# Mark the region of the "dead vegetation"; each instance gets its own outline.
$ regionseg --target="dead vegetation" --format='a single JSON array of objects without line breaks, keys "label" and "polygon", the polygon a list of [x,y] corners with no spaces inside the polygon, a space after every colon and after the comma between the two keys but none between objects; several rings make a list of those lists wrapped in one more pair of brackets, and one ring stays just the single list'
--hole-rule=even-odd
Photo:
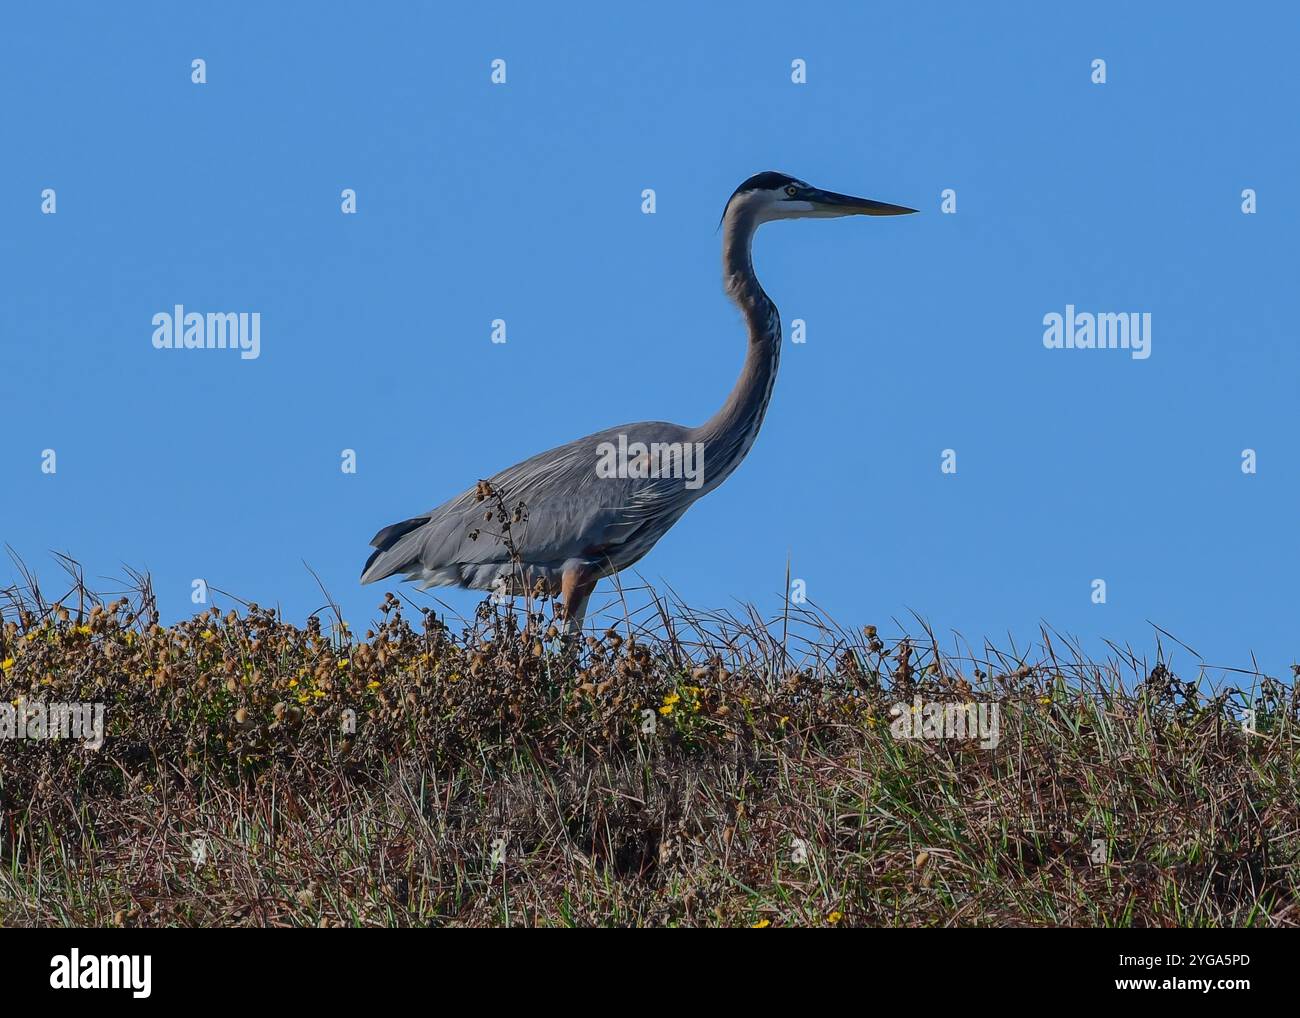
[{"label": "dead vegetation", "polygon": [[[254,604],[162,626],[144,576],[127,595],[102,602],[77,578],[68,594],[47,600],[33,579],[6,592],[0,636],[0,704],[104,703],[106,736],[98,751],[75,739],[0,739],[0,923],[7,925],[1299,925],[1296,689],[1255,672],[1218,691],[1203,674],[1177,679],[1159,653],[1153,666],[1124,651],[1095,664],[1047,632],[1033,656],[990,648],[944,653],[924,627],[887,639],[872,626],[850,633],[805,610],[777,620],[696,613],[658,600],[577,648],[562,645],[542,603],[519,612],[486,604],[462,632],[388,594],[368,633],[314,616],[301,628]],[[891,709],[909,710],[919,704],[996,703],[1001,723],[995,748],[971,739],[899,738]]]}]

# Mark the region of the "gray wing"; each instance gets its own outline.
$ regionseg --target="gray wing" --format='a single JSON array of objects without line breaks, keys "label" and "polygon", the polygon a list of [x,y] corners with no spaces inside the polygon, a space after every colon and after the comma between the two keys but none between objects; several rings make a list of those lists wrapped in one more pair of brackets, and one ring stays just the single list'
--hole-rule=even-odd
[{"label": "gray wing", "polygon": [[[693,460],[692,430],[664,422],[645,422],[612,428],[534,456],[488,479],[511,512],[522,502],[525,519],[512,525],[511,536],[525,570],[526,584],[542,579],[553,588],[565,568],[581,562],[598,568],[603,576],[636,562],[705,490],[690,477],[695,469],[703,477],[702,455]],[[427,586],[455,585],[488,590],[503,577],[513,574],[509,550],[500,536],[500,522],[483,518],[496,503],[478,500],[475,487],[439,507],[379,531],[370,544],[376,549],[362,571],[362,584],[400,573]],[[622,447],[637,452],[637,444],[662,450],[660,477],[610,474],[611,451]],[[685,449],[686,462],[671,471],[673,448]]]}]

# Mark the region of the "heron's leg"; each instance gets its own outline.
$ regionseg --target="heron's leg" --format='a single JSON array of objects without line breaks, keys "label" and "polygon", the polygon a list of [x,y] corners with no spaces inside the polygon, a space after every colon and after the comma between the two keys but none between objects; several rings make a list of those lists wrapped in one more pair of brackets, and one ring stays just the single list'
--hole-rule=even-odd
[{"label": "heron's leg", "polygon": [[597,579],[582,569],[566,569],[562,575],[561,596],[565,621],[564,629],[566,636],[576,637],[580,635],[588,600],[596,585]]}]

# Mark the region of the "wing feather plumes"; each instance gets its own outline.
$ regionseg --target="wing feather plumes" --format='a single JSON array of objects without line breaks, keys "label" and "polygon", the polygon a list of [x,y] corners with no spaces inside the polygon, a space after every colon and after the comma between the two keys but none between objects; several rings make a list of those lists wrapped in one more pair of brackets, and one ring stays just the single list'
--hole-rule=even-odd
[{"label": "wing feather plumes", "polygon": [[[585,562],[606,575],[639,559],[707,488],[689,488],[681,477],[606,477],[598,474],[602,443],[646,444],[691,442],[692,430],[664,422],[647,422],[612,428],[536,455],[487,479],[511,512],[522,502],[524,518],[510,529],[528,584],[539,578],[553,584],[568,565]],[[426,587],[449,585],[488,590],[512,569],[510,552],[495,523],[484,518],[496,503],[479,501],[476,487],[423,514],[381,529],[370,543],[375,549],[363,569],[361,583],[370,583],[400,573]]]}]

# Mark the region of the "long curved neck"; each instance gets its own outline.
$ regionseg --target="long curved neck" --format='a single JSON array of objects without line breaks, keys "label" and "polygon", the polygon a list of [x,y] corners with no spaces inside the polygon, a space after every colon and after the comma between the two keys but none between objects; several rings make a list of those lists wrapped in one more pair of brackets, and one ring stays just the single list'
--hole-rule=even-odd
[{"label": "long curved neck", "polygon": [[696,439],[705,443],[706,488],[711,489],[724,480],[747,454],[760,428],[771,397],[779,364],[781,337],[779,312],[762,288],[753,270],[751,250],[753,235],[759,223],[752,211],[739,204],[728,210],[723,223],[723,260],[724,284],[727,294],[740,309],[747,325],[748,345],[743,368],[731,393],[719,411],[696,431]]}]

